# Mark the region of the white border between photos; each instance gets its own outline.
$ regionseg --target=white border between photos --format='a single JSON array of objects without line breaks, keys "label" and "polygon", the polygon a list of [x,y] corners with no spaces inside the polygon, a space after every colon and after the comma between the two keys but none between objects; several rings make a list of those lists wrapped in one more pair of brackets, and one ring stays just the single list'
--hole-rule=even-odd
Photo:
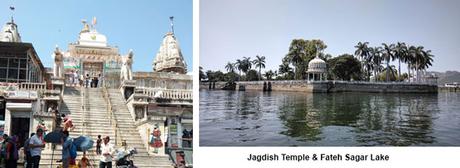
[{"label": "white border between photos", "polygon": [[[193,105],[194,139],[193,143],[194,149],[194,168],[231,168],[237,167],[266,168],[291,168],[305,167],[322,168],[408,168],[412,167],[417,168],[431,168],[435,167],[452,168],[456,168],[460,167],[460,147],[199,147],[199,81],[197,80],[199,76],[199,52],[200,47],[199,42],[200,38],[199,33],[199,0],[193,0],[193,94]],[[389,161],[362,161],[358,162],[352,161],[324,161],[278,161],[267,161],[259,162],[246,160],[249,154],[277,154],[281,156],[282,153],[293,155],[305,154],[309,155],[318,154],[339,154],[343,156],[347,154],[356,155],[372,155],[380,154],[389,155]]]}]

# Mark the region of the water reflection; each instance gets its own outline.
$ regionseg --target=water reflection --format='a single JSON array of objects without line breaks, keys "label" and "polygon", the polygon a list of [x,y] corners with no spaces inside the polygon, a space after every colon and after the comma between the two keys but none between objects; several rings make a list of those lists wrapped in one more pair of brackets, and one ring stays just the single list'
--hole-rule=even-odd
[{"label": "water reflection", "polygon": [[[460,115],[450,110],[459,108],[458,102],[445,101],[453,98],[458,100],[459,94],[440,95],[434,94],[384,94],[350,93],[319,94],[292,92],[273,92],[269,93],[248,91],[244,92],[232,91],[210,91],[202,90],[200,94],[200,145],[209,146],[313,146],[381,146],[444,145],[460,145],[460,129],[443,126],[452,122],[460,123]],[[440,108],[439,102],[443,102],[449,108]]]}]

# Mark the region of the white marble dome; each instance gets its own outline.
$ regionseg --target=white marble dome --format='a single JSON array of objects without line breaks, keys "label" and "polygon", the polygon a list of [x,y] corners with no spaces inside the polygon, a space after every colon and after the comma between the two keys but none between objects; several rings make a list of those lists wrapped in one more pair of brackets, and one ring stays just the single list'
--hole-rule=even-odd
[{"label": "white marble dome", "polygon": [[178,41],[177,42],[176,38],[173,33],[169,32],[165,35],[165,36],[158,52],[153,62],[153,71],[158,72],[171,72],[175,73],[184,74],[187,72],[186,66],[187,68],[187,66],[181,52]]},{"label": "white marble dome", "polygon": [[308,67],[308,72],[315,72],[322,73],[326,72],[327,66],[326,62],[318,57],[315,57],[314,59],[309,62]]},{"label": "white marble dome", "polygon": [[105,35],[101,34],[94,30],[89,32],[84,32],[80,33],[79,39],[78,42],[81,45],[99,47],[107,47],[107,39]]}]

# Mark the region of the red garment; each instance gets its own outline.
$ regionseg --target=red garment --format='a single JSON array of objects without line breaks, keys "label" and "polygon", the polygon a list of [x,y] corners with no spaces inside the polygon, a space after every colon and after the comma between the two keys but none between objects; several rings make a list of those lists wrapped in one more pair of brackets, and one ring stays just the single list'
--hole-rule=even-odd
[{"label": "red garment", "polygon": [[159,148],[163,146],[163,144],[160,137],[161,135],[161,134],[160,130],[156,129],[155,129],[152,134],[154,139],[153,143],[151,144],[150,145],[155,148]]}]

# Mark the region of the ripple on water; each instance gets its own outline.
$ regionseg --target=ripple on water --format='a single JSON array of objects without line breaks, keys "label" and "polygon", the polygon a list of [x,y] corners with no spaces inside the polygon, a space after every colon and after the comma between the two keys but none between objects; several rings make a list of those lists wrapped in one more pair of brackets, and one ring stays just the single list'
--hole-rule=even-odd
[{"label": "ripple on water", "polygon": [[200,95],[200,145],[209,146],[442,146],[447,145],[460,146],[460,94],[384,94],[350,93],[317,94],[294,92],[273,92],[269,93],[248,91],[244,92],[232,91],[211,91],[201,90]]}]

